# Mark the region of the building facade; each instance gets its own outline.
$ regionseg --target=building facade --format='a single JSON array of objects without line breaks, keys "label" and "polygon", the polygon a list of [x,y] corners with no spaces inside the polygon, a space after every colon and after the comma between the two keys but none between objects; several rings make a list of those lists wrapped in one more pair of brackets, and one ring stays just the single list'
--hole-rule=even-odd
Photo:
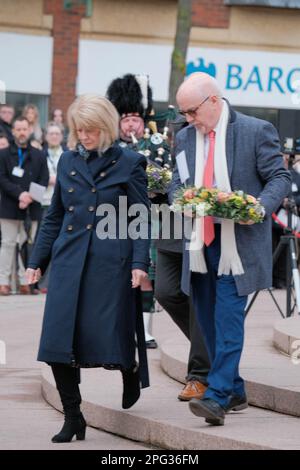
[{"label": "building facade", "polygon": [[[41,0],[1,0],[0,21],[0,47],[1,67],[0,78],[6,89],[6,100],[19,107],[27,101],[37,103],[44,122],[50,109],[60,107],[65,111],[75,95],[90,92],[104,94],[109,83],[113,78],[128,73],[145,73],[149,75],[155,101],[162,103],[167,102],[171,58],[176,24],[177,0]],[[235,107],[249,113],[269,120],[277,126],[282,136],[300,137],[300,0],[191,0],[193,10],[191,34],[187,60],[187,74],[199,70],[206,71],[217,78],[221,85],[224,94]]]}]

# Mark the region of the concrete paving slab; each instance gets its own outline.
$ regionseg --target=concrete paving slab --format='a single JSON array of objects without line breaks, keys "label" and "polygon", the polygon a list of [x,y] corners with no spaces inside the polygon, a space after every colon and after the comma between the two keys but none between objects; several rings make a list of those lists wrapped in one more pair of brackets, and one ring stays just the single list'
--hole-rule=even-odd
[{"label": "concrete paving slab", "polygon": [[[246,320],[244,351],[241,360],[241,374],[246,379],[249,402],[253,405],[300,417],[300,364],[294,364],[289,356],[279,353],[273,345],[273,332],[274,324],[289,323],[290,319],[278,320],[279,314],[270,296],[267,291],[263,291],[259,295]],[[160,319],[165,324],[156,331],[160,340],[162,357],[161,362],[164,371],[177,381],[184,382],[185,378],[189,344],[185,337],[180,333],[169,317],[165,316]],[[285,293],[281,291],[276,291],[277,298],[283,307],[285,299]],[[298,315],[293,318],[297,325],[299,320]],[[163,331],[169,331],[169,336],[163,334]]]},{"label": "concrete paving slab", "polygon": [[[136,405],[129,410],[122,410],[121,405],[122,384],[120,372],[100,369],[84,370],[82,376],[83,409],[90,426],[115,434],[113,435],[89,427],[86,442],[74,442],[61,446],[50,443],[48,438],[60,428],[63,416],[46,404],[41,397],[40,364],[35,361],[41,323],[44,298],[40,297],[23,297],[21,303],[18,299],[14,308],[15,297],[0,298],[0,338],[7,342],[7,365],[0,365],[1,388],[0,393],[0,449],[63,449],[129,449],[146,448],[150,445],[162,448],[185,449],[300,449],[300,422],[298,418],[251,407],[245,411],[227,415],[225,427],[215,427],[205,424],[204,420],[191,414],[186,403],[179,402],[176,397],[183,386],[164,373],[161,368],[161,350],[149,350],[151,373],[151,388],[142,391],[142,396]],[[257,336],[249,341],[246,350],[250,352],[249,368],[244,373],[253,374],[259,370],[264,378],[272,363],[274,367],[267,382],[275,375],[276,367],[273,362],[278,357],[286,363],[287,358],[273,351],[270,338],[266,339],[262,331],[268,332],[268,312],[262,315],[264,326],[261,331],[258,318],[251,333]],[[184,337],[165,313],[161,312],[154,316],[154,333],[162,349],[162,365],[164,358],[164,345],[168,343],[172,349],[170,356],[180,373],[184,382],[188,345]],[[47,401],[59,409],[60,405],[49,366],[43,366],[42,391]],[[249,394],[261,393],[260,402],[266,401],[270,390],[270,384],[265,385],[262,379],[260,389],[252,382],[254,391]],[[299,392],[298,381],[290,380],[289,397],[290,402]],[[282,404],[275,401],[280,399],[276,385],[276,395],[266,404],[281,408]],[[279,377],[290,378],[289,371],[283,369],[282,362]],[[266,347],[268,360],[264,364]],[[257,342],[258,336],[262,342]],[[293,406],[299,406],[297,401]]]},{"label": "concrete paving slab", "polygon": [[[138,440],[164,448],[201,450],[206,449],[300,449],[300,422],[298,418],[287,416],[257,408],[251,407],[244,411],[227,415],[225,427],[216,427],[207,425],[202,418],[195,417],[189,410],[187,403],[179,402],[176,397],[180,389],[180,385],[162,372],[159,361],[150,359],[151,369],[151,387],[142,391],[142,398],[129,410],[124,410],[120,407],[122,386],[120,373],[101,370],[83,370],[81,388],[83,399],[83,409],[86,417],[91,425],[133,439]],[[59,409],[61,407],[49,367],[44,367],[43,372],[43,391],[46,400]]]},{"label": "concrete paving slab", "polygon": [[59,431],[63,422],[63,416],[45,401],[42,396],[41,384],[42,380],[41,371],[41,363],[36,362],[37,347],[39,339],[44,301],[44,296],[11,296],[6,298],[0,296],[0,340],[5,341],[7,364],[0,364],[0,450],[64,450],[68,449],[77,450],[108,450],[149,450],[149,446],[122,438],[97,429],[88,428],[86,441],[75,441],[64,444],[55,444],[51,442],[51,437]]}]

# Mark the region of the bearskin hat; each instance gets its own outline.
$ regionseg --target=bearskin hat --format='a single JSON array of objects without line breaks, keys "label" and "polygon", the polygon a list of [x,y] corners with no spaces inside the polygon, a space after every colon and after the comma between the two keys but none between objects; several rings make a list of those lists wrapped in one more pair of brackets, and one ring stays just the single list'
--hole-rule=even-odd
[{"label": "bearskin hat", "polygon": [[141,75],[125,74],[122,78],[118,78],[112,81],[108,87],[106,95],[119,112],[121,118],[129,114],[137,113],[146,121],[152,109],[153,102],[152,101],[152,91],[148,83],[148,77],[145,75]]}]

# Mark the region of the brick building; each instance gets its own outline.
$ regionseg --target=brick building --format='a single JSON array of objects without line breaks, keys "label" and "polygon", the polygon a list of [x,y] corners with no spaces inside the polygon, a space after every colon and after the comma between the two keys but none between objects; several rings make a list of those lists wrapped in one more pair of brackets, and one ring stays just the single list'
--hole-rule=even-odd
[{"label": "brick building", "polygon": [[[20,107],[27,101],[35,102],[39,107],[44,123],[51,108],[60,107],[66,110],[75,95],[87,92],[96,92],[104,94],[108,84],[113,78],[128,72],[149,74],[155,100],[159,102],[167,102],[170,62],[176,24],[177,0],[60,0],[1,0],[0,23],[0,49],[1,65],[0,79],[6,84],[7,100]],[[300,0],[191,0],[193,10],[191,35],[187,63],[187,74],[197,70],[205,70],[217,77],[223,88],[224,94],[234,106],[247,112],[270,120],[279,128],[282,136],[300,136],[299,96],[300,82]]]}]

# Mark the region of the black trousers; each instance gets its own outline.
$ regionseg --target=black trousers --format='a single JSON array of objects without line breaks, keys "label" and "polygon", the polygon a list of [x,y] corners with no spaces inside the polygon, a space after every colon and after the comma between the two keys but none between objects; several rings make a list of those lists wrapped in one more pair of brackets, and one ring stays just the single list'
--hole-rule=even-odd
[{"label": "black trousers", "polygon": [[[280,254],[275,265],[273,265],[273,287],[278,288],[282,288],[286,287],[286,264],[287,250],[283,249]],[[272,250],[274,254],[274,252],[280,242],[281,235],[284,235],[283,229],[280,227],[275,225],[273,221],[272,234]]]},{"label": "black trousers", "polygon": [[171,317],[191,343],[188,363],[187,380],[197,380],[207,385],[207,377],[210,366],[207,352],[202,333],[196,320],[195,313],[190,298],[181,291],[182,254],[177,252],[165,251],[158,250],[157,255],[155,286],[155,297],[161,305]]}]

